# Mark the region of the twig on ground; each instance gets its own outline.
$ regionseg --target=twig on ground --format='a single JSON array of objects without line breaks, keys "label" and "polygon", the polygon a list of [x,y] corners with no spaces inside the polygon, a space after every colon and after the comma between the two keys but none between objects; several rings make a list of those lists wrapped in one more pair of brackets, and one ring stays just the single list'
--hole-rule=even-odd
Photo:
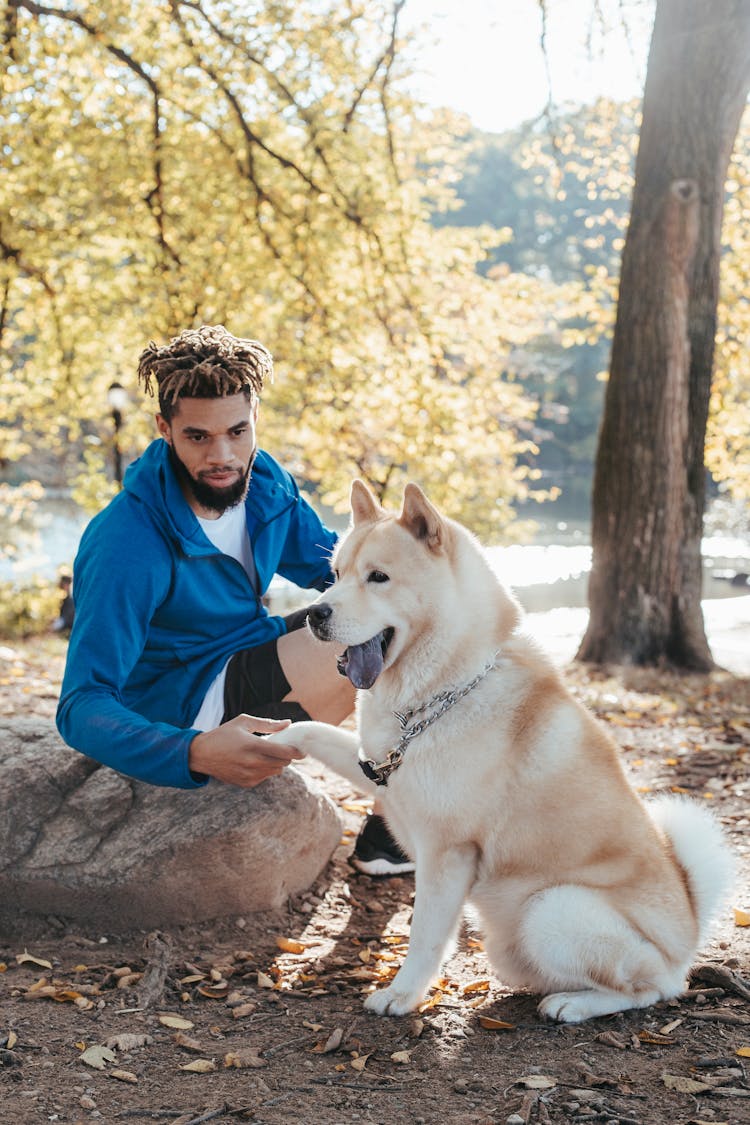
[{"label": "twig on ground", "polygon": [[746,1000],[750,1000],[750,983],[730,968],[709,963],[694,965],[689,974],[689,984],[694,987],[699,981],[711,986],[716,986],[741,997]]}]

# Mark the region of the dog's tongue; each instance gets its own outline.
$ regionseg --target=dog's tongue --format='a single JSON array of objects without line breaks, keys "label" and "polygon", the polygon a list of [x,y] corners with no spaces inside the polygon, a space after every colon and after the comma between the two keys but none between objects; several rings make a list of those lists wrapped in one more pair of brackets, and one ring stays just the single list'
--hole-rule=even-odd
[{"label": "dog's tongue", "polygon": [[383,668],[382,642],[383,634],[379,633],[365,643],[348,647],[339,659],[338,664],[339,671],[348,677],[352,684],[359,689],[368,689],[373,685]]}]

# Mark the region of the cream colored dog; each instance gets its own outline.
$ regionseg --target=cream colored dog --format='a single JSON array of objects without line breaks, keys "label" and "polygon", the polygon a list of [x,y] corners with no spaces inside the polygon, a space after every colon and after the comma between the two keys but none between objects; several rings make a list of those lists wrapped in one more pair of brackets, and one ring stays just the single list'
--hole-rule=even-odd
[{"label": "cream colored dog", "polygon": [[290,741],[366,791],[379,793],[390,829],[416,863],[416,892],[408,955],[391,985],[367,997],[366,1007],[378,1013],[403,1014],[419,1006],[454,941],[465,904],[470,903],[481,919],[488,958],[501,981],[547,994],[538,1006],[541,1015],[569,1022],[652,1004],[681,992],[687,971],[731,878],[732,861],[717,823],[703,807],[674,796],[642,803],[625,778],[616,746],[594,719],[570,696],[550,661],[519,631],[520,607],[498,581],[473,537],[462,526],[441,516],[415,484],[407,485],[400,515],[387,514],[358,480],[351,493],[353,526],[334,556],[337,581],[310,610],[309,626],[319,639],[347,646],[339,665],[358,688],[358,735],[322,724],[302,722],[274,737]]}]

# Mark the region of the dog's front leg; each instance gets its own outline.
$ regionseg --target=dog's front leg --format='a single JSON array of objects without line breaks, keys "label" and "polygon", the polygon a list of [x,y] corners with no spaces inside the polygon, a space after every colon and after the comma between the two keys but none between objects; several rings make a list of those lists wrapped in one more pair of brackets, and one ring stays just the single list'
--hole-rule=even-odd
[{"label": "dog's front leg", "polygon": [[463,908],[475,878],[477,856],[474,846],[466,844],[441,852],[433,851],[425,855],[417,846],[416,863],[416,890],[408,953],[401,968],[388,988],[372,993],[365,1002],[366,1008],[379,1014],[402,1015],[416,1008],[425,997],[430,984],[438,972],[455,939]]},{"label": "dog's front leg", "polygon": [[305,721],[296,723],[268,737],[272,740],[290,744],[319,761],[344,777],[363,793],[375,793],[377,786],[366,777],[358,763],[359,739],[355,732],[347,730],[324,723],[311,721]]}]

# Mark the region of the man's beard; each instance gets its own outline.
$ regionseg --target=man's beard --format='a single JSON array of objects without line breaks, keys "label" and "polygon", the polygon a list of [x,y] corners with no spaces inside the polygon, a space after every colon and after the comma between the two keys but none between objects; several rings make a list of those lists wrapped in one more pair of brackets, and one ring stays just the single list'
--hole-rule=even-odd
[{"label": "man's beard", "polygon": [[253,450],[245,470],[233,484],[220,488],[213,486],[200,475],[196,478],[192,475],[171,444],[170,454],[174,468],[182,485],[186,487],[197,502],[202,508],[220,515],[243,501],[247,493],[251,471],[257,454],[257,448]]}]

